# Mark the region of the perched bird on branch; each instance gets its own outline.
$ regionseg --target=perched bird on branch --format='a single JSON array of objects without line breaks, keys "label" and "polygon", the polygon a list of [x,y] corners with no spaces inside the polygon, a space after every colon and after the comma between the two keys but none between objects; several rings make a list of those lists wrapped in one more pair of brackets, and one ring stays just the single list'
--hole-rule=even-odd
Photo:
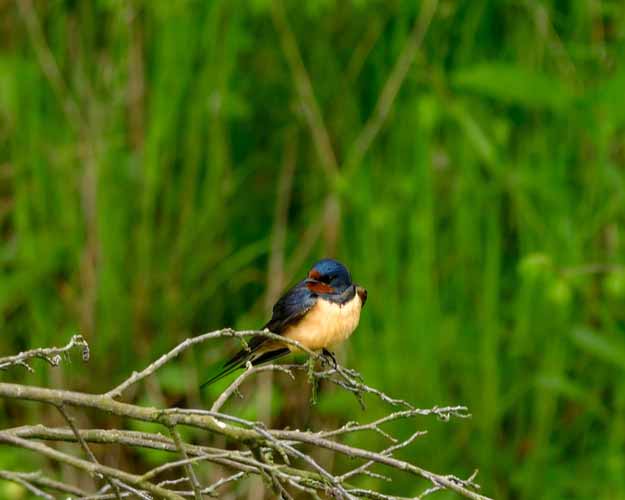
[{"label": "perched bird on branch", "polygon": [[[331,259],[323,259],[316,263],[309,272],[306,278],[285,293],[274,306],[272,319],[263,327],[274,333],[296,341],[311,350],[323,350],[324,354],[334,359],[332,354],[326,348],[340,343],[348,338],[358,325],[361,311],[367,299],[367,290],[353,283],[348,269],[338,261]],[[217,371],[201,388],[211,384],[246,365],[248,361],[255,365],[275,360],[298,348],[264,337],[253,337],[248,344],[248,348],[240,350],[230,359],[219,366]]]}]

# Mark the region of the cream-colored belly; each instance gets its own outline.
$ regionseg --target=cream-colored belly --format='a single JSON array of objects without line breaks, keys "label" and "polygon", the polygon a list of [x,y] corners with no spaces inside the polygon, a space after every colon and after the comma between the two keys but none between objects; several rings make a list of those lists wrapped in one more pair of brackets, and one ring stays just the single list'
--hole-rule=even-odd
[{"label": "cream-colored belly", "polygon": [[[316,350],[337,344],[347,339],[358,326],[362,304],[360,297],[356,294],[352,300],[342,305],[329,302],[320,298],[312,309],[295,325],[291,327],[285,332],[284,336],[299,342],[311,350]],[[288,346],[292,351],[297,349],[292,346]]]}]

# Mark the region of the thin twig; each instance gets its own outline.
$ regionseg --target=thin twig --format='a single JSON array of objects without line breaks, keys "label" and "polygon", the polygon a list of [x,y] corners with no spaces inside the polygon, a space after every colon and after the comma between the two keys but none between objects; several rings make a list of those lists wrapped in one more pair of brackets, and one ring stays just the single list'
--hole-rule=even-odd
[{"label": "thin twig", "polygon": [[[177,467],[183,467],[187,465],[203,461],[209,461],[213,458],[217,458],[210,455],[199,455],[189,458],[189,457],[173,462],[168,462],[149,471],[142,476],[142,479],[149,480],[162,473]],[[227,451],[218,456],[223,457],[227,457],[232,455]],[[188,481],[188,478],[178,478],[183,481]],[[181,443],[181,447],[184,448],[184,443]]]},{"label": "thin twig", "polygon": [[[331,450],[348,456],[366,459],[408,472],[414,475],[423,477],[435,484],[442,485],[469,498],[480,499],[484,497],[469,490],[444,476],[438,475],[416,466],[375,452],[345,445],[320,437],[308,432],[280,430],[264,431],[258,424],[226,414],[204,410],[185,410],[181,409],[163,410],[143,407],[117,402],[103,395],[96,395],[31,387],[12,384],[0,383],[0,396],[32,400],[54,404],[64,402],[71,405],[95,408],[121,416],[154,422],[159,422],[165,425],[184,424],[200,428],[224,435],[231,439],[242,442],[257,441],[264,441],[271,444],[271,438],[287,441],[295,441]],[[230,421],[248,427],[218,426],[215,419]]]},{"label": "thin twig", "polygon": [[263,336],[293,346],[315,358],[319,356],[298,342],[272,333],[267,330],[258,330],[236,331],[229,328],[224,329],[211,332],[193,338],[189,338],[177,345],[174,349],[163,355],[140,372],[133,372],[132,375],[116,387],[106,393],[105,396],[112,398],[118,398],[129,387],[155,372],[161,367],[168,362],[190,347],[216,338],[231,337],[235,337],[241,339],[252,336]]},{"label": "thin twig", "polygon": [[138,476],[106,466],[77,458],[71,455],[66,454],[42,444],[33,442],[26,439],[20,438],[0,430],[0,442],[23,448],[28,449],[48,458],[76,467],[92,474],[100,473],[113,477],[129,484],[137,486],[150,492],[158,496],[171,500],[180,500],[182,497],[170,491],[143,480]]},{"label": "thin twig", "polygon": [[[70,427],[81,447],[89,459],[95,464],[99,464],[97,459],[86,442],[82,437],[76,425],[74,420],[65,409],[63,404],[56,405],[56,407]],[[121,500],[119,486],[107,476],[101,476],[109,485],[115,493],[118,500]]]},{"label": "thin twig", "polygon": [[[161,434],[113,429],[80,429],[78,432],[85,441],[102,444],[117,444],[132,447],[140,447],[177,453],[178,449],[172,439],[167,438]],[[59,441],[68,441],[73,442],[78,441],[72,429],[47,427],[40,424],[31,426],[23,426],[4,430],[7,432],[23,438]],[[206,446],[202,446],[183,443],[185,451],[191,456],[201,456],[208,460],[219,458],[223,450]],[[233,456],[231,450],[227,456]],[[244,454],[246,452],[237,452]]]},{"label": "thin twig", "polygon": [[[418,431],[413,433],[409,438],[401,442],[395,444],[387,448],[380,453],[382,455],[386,455],[390,456],[393,452],[397,450],[405,447],[411,444],[415,439],[424,435],[426,433],[423,431]],[[367,469],[375,463],[372,459],[368,461],[359,467],[338,477],[341,481],[345,481],[354,476],[359,474],[368,473]]]},{"label": "thin twig", "polygon": [[11,366],[18,365],[25,367],[30,372],[35,371],[27,364],[31,360],[37,358],[45,360],[52,366],[58,366],[62,359],[62,354],[66,353],[75,347],[82,347],[82,358],[85,362],[89,360],[90,353],[88,344],[84,338],[80,335],[74,335],[68,344],[63,347],[39,348],[26,351],[13,356],[4,357],[0,358],[0,369],[5,369]]},{"label": "thin twig", "polygon": [[0,478],[22,484],[20,481],[16,481],[16,479],[20,479],[43,488],[45,488],[76,496],[82,497],[87,494],[79,488],[49,478],[43,475],[41,471],[29,472],[19,472],[0,470]]},{"label": "thin twig", "polygon": [[280,365],[269,365],[253,367],[250,364],[242,374],[234,380],[228,388],[222,392],[218,398],[212,405],[211,410],[215,412],[219,411],[221,408],[233,394],[237,392],[240,386],[247,378],[260,372],[275,371],[281,371],[288,374],[293,380],[294,378],[292,371],[287,367]]},{"label": "thin twig", "polygon": [[192,488],[196,500],[202,500],[201,486],[193,469],[188,456],[184,449],[180,435],[173,424],[170,428],[170,432],[182,459],[188,461],[183,466],[188,477],[188,480]]},{"label": "thin twig", "polygon": [[[152,500],[152,497],[147,493],[122,482],[121,481],[113,480],[113,487],[117,489],[118,485],[121,488],[125,490],[130,494],[142,500]],[[124,494],[121,492],[118,493],[117,490],[114,494],[116,499],[120,497]]]},{"label": "thin twig", "polygon": [[[269,332],[246,331],[241,332],[225,329],[203,335],[183,342],[140,372],[133,374],[109,393],[91,394],[16,384],[0,383],[0,397],[38,402],[58,407],[68,424],[69,428],[51,428],[40,425],[19,427],[0,431],[0,442],[25,448],[56,461],[74,466],[91,474],[107,478],[111,481],[94,494],[81,496],[93,500],[134,497],[147,499],[151,496],[178,499],[213,494],[217,488],[252,473],[266,478],[276,494],[291,499],[290,487],[316,498],[327,496],[344,499],[369,498],[384,500],[399,498],[356,487],[348,483],[349,479],[361,474],[388,482],[388,476],[368,470],[377,463],[427,480],[430,485],[421,496],[446,488],[472,500],[487,500],[475,491],[474,475],[465,480],[452,475],[435,474],[420,467],[392,456],[394,451],[408,446],[425,431],[416,431],[409,438],[400,440],[381,427],[396,420],[431,415],[446,421],[453,416],[464,418],[469,416],[464,406],[419,409],[400,399],[393,398],[365,384],[358,373],[338,365],[314,372],[314,362],[307,365],[269,365],[262,367],[248,367],[217,399],[210,410],[146,407],[117,401],[110,396],[121,395],[125,389],[149,376],[186,348],[209,339],[228,337],[242,338],[252,335],[263,335],[309,352],[313,362],[324,358],[295,343]],[[263,423],[220,412],[226,402],[249,377],[264,371],[282,371],[292,376],[294,371],[312,371],[313,377],[327,380],[354,393],[361,399],[364,394],[371,394],[392,405],[406,408],[378,418],[368,423],[349,422],[340,427],[316,432],[267,428]],[[179,454],[180,460],[171,460],[139,476],[99,464],[88,446],[88,442],[152,448]],[[94,409],[121,417],[160,424],[171,432],[171,438],[155,433],[108,429],[79,429],[67,411],[66,406]],[[305,445],[327,450],[350,458],[363,460],[362,464],[340,475],[331,472],[299,448]],[[233,446],[251,450],[213,448],[185,443],[176,430],[176,425],[185,425],[224,436]],[[346,435],[365,431],[376,432],[393,443],[381,451],[374,451],[337,442]],[[230,476],[222,478],[204,489],[196,479],[192,464],[208,461],[233,470]],[[83,460],[32,440],[37,439],[78,442],[90,460]],[[13,475],[9,480],[15,479],[41,497],[48,498],[43,488],[55,489],[55,484],[41,480],[36,477]],[[183,466],[188,476],[164,480],[156,484],[151,480],[162,472]],[[184,481],[191,483],[191,490],[177,491],[171,489]]]},{"label": "thin twig", "polygon": [[39,498],[43,498],[47,500],[54,500],[54,496],[47,493],[36,486],[33,482],[26,474],[22,474],[5,471],[0,471],[0,478],[19,484],[25,488],[29,491],[35,496]]},{"label": "thin twig", "polygon": [[203,489],[201,493],[210,495],[214,494],[216,490],[228,483],[235,482],[245,477],[246,472],[239,472],[227,477],[222,478],[211,485]]}]

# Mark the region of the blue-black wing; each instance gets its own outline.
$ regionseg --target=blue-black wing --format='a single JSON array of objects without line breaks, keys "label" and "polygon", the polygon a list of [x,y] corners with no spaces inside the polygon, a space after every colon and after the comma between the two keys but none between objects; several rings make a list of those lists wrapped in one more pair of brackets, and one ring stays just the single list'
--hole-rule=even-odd
[{"label": "blue-black wing", "polygon": [[303,280],[297,284],[281,297],[276,303],[273,308],[272,317],[263,328],[265,328],[276,334],[282,334],[286,329],[299,321],[315,304],[318,296],[308,288],[307,284],[311,280]]},{"label": "blue-black wing", "polygon": [[[316,303],[317,295],[307,287],[308,280],[302,280],[282,296],[273,307],[272,317],[263,328],[280,335],[290,326],[297,323]],[[261,364],[282,357],[290,352],[288,348],[284,347],[258,352],[265,345],[269,344],[270,339],[258,336],[251,339],[248,343],[248,348],[240,350],[231,358],[220,366],[214,376],[201,385],[200,389],[215,382],[242,367],[249,361],[254,365]]]}]

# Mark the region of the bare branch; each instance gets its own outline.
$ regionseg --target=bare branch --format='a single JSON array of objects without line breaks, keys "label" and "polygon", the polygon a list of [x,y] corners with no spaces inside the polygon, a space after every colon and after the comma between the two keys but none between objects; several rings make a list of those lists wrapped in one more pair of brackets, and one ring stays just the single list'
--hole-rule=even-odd
[{"label": "bare branch", "polygon": [[[174,441],[160,434],[112,429],[83,429],[78,431],[83,439],[88,442],[103,444],[117,444],[130,447],[139,447],[171,452],[179,451]],[[23,426],[5,430],[7,432],[19,437],[44,440],[77,442],[74,431],[67,428],[51,428],[40,424],[32,426]],[[190,456],[201,456],[208,460],[219,458],[223,451],[217,448],[183,443],[185,451]],[[234,457],[230,450],[226,456]],[[250,454],[247,452],[238,452],[245,456]]]},{"label": "bare branch", "polygon": [[[81,447],[89,459],[96,464],[100,464],[86,442],[82,437],[76,425],[74,420],[65,409],[62,404],[56,407],[66,421],[74,434]],[[107,476],[102,476],[115,493],[117,499],[121,500],[119,486]]]},{"label": "bare branch", "polygon": [[195,337],[186,339],[173,349],[164,355],[140,372],[133,372],[131,376],[119,385],[105,394],[107,397],[114,398],[120,397],[127,388],[155,372],[161,367],[168,362],[190,347],[216,338],[231,337],[235,337],[241,339],[252,336],[263,336],[267,338],[276,340],[296,347],[300,350],[316,358],[319,356],[298,342],[272,333],[267,330],[259,331],[261,330],[235,331],[227,327],[226,329],[211,332]]},{"label": "bare branch", "polygon": [[66,353],[75,347],[82,347],[82,358],[85,362],[89,360],[90,353],[88,344],[81,335],[74,335],[66,346],[63,347],[39,348],[26,351],[13,356],[4,357],[0,358],[0,369],[6,369],[11,366],[19,365],[25,367],[29,372],[35,371],[29,366],[28,362],[33,359],[37,358],[45,360],[52,366],[58,366],[62,359],[62,354]]},{"label": "bare branch", "polygon": [[85,492],[74,486],[56,481],[45,476],[40,471],[32,472],[16,472],[1,470],[0,473],[0,478],[17,483],[22,484],[21,481],[16,481],[18,478],[40,487],[77,496],[84,496]]},{"label": "bare branch", "polygon": [[[405,440],[387,448],[380,453],[382,455],[386,455],[390,456],[393,452],[397,450],[405,447],[412,443],[415,439],[425,434],[425,431],[418,431],[413,433],[409,438]],[[345,481],[354,476],[360,474],[364,474],[371,475],[371,472],[367,470],[371,466],[376,462],[372,460],[368,461],[359,467],[340,476],[340,481]]]},{"label": "bare branch", "polygon": [[221,479],[217,481],[213,484],[201,491],[203,492],[201,493],[210,495],[214,494],[217,489],[228,483],[237,481],[241,479],[245,476],[245,472],[239,472],[229,476]]},{"label": "bare branch", "polygon": [[[315,369],[315,362],[329,363],[325,358],[293,342],[266,331],[236,331],[223,329],[186,340],[139,372],[135,372],[118,386],[105,394],[93,394],[0,382],[0,396],[14,400],[33,401],[58,407],[69,427],[55,428],[38,425],[17,427],[0,431],[0,442],[30,450],[54,461],[67,464],[106,480],[107,484],[92,494],[45,478],[39,474],[0,471],[0,478],[16,482],[40,498],[55,498],[45,490],[61,491],[92,500],[135,498],[200,499],[250,474],[263,477],[276,494],[286,499],[293,498],[292,492],[301,491],[314,498],[330,497],[347,500],[362,498],[381,500],[401,499],[351,484],[361,475],[389,482],[387,475],[369,470],[375,463],[404,472],[429,482],[421,497],[443,489],[451,490],[466,498],[488,500],[474,491],[480,487],[474,482],[475,474],[465,480],[453,475],[436,474],[411,463],[392,457],[395,451],[410,445],[426,431],[417,431],[405,439],[399,439],[383,428],[387,424],[402,419],[412,419],[422,416],[434,416],[447,422],[451,417],[468,418],[467,409],[463,405],[419,410],[404,400],[394,398],[365,384],[357,372],[335,364],[330,368]],[[290,344],[310,354],[311,358],[307,364],[270,365],[259,367],[248,366],[213,403],[210,410],[148,407],[114,400],[129,387],[149,376],[190,346],[215,338],[234,337],[242,340],[249,335],[261,335]],[[295,371],[307,373],[315,380],[326,380],[357,395],[361,401],[366,393],[390,405],[404,407],[367,423],[349,422],[335,429],[312,431],[269,429],[261,422],[249,420],[220,411],[245,380],[264,371],[284,372],[292,378]],[[87,443],[116,444],[128,447],[145,447],[169,452],[178,457],[139,475],[100,464]],[[172,437],[155,432],[140,432],[121,429],[80,429],[67,410],[69,406],[76,408],[89,408],[126,418],[160,424]],[[324,467],[305,451],[309,447],[327,450],[362,462],[339,474]],[[225,437],[229,444],[228,449],[185,443],[177,430],[180,424]],[[366,431],[377,433],[392,443],[380,452],[343,444],[337,441],[347,435]],[[210,462],[229,471],[211,484],[202,484],[193,470],[204,462]],[[86,460],[56,450],[36,440],[77,442],[87,456]],[[12,365],[37,357],[58,355],[59,348],[36,350],[13,357]],[[159,474],[184,470],[184,476],[155,482]],[[191,489],[181,488],[187,482]]]},{"label": "bare branch", "polygon": [[79,488],[56,481],[46,477],[39,471],[29,473],[0,470],[0,478],[20,484],[24,485],[23,481],[41,488],[45,488],[81,497],[87,494]]},{"label": "bare branch", "polygon": [[0,478],[2,478],[16,483],[21,485],[29,491],[36,497],[41,498],[48,500],[54,500],[54,497],[37,487],[32,480],[28,476],[30,475],[24,474],[14,473],[6,471],[0,471]]},{"label": "bare branch", "polygon": [[170,428],[170,432],[176,445],[176,446],[182,457],[184,468],[188,477],[188,480],[194,492],[195,500],[202,500],[201,487],[189,460],[188,456],[184,449],[180,435],[173,424]]},{"label": "bare branch", "polygon": [[250,363],[244,372],[220,395],[211,408],[212,411],[216,412],[220,410],[221,408],[232,395],[237,392],[241,384],[249,377],[260,372],[271,371],[281,371],[288,374],[293,380],[294,378],[292,371],[289,368],[282,365],[269,365],[253,367]]},{"label": "bare branch", "polygon": [[17,437],[4,431],[0,431],[0,442],[27,449],[54,460],[71,465],[92,474],[98,473],[116,478],[126,483],[140,487],[160,497],[172,500],[180,500],[182,497],[170,491],[143,480],[138,476],[131,474],[106,466],[74,457],[56,450],[45,445]]}]

